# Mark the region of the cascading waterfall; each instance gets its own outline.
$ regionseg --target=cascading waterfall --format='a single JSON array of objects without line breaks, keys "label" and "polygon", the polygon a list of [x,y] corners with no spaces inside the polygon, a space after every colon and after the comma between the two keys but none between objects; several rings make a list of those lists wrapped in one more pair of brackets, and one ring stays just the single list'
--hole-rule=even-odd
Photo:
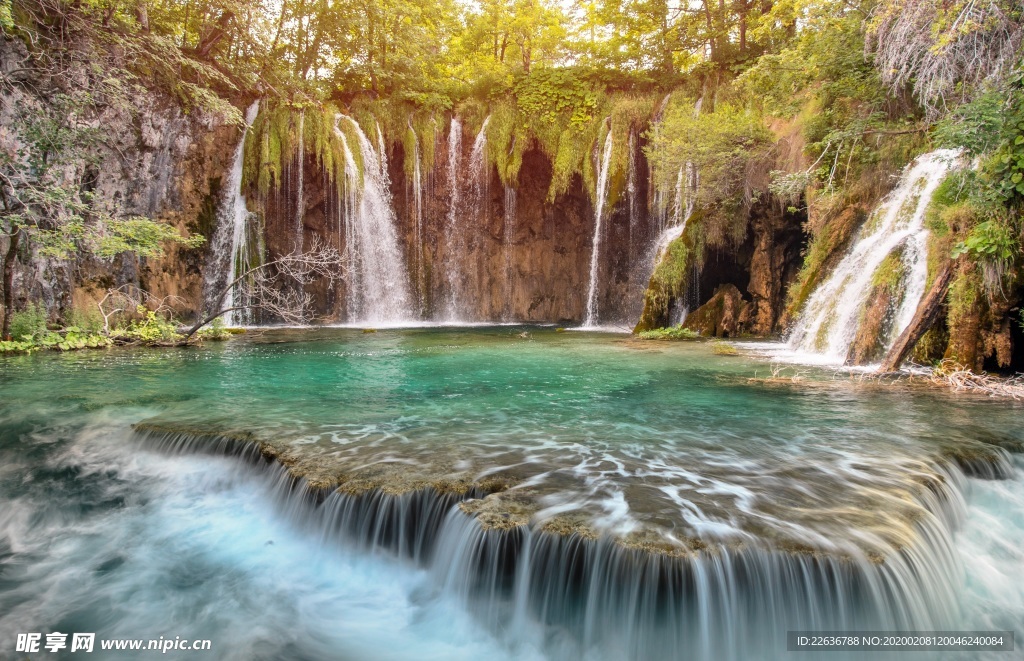
[{"label": "cascading waterfall", "polygon": [[[217,227],[211,241],[211,258],[205,283],[204,300],[208,309],[218,305],[218,301],[212,300],[229,284],[252,266],[253,247],[250,242],[250,229],[248,225],[250,214],[242,188],[245,143],[249,129],[258,115],[260,101],[254,101],[247,110],[245,117],[246,125],[234,154],[223,197],[217,213]],[[226,292],[224,299],[219,304],[220,308],[234,308],[236,296],[235,287],[231,287]],[[236,324],[245,317],[238,311],[230,311],[223,318],[228,327]]]},{"label": "cascading waterfall", "polygon": [[486,158],[487,138],[486,131],[491,118],[487,115],[474,141],[470,158],[470,168],[473,178],[475,200],[474,205],[479,207],[486,198],[487,192],[489,168]]},{"label": "cascading waterfall", "polygon": [[350,322],[373,323],[393,323],[411,320],[413,305],[407,271],[397,232],[397,219],[393,210],[386,172],[382,165],[382,160],[357,122],[349,116],[339,115],[336,120],[349,122],[357,138],[363,167],[361,179],[352,150],[344,133],[336,126],[336,134],[341,141],[345,157],[346,199],[343,206],[348,274],[348,314]]},{"label": "cascading waterfall", "polygon": [[460,214],[461,196],[461,186],[459,180],[462,146],[462,127],[460,119],[453,116],[450,125],[447,144],[448,152],[447,173],[449,196],[445,228],[445,247],[446,251],[444,272],[447,283],[447,295],[445,315],[448,321],[458,321],[465,307],[462,300],[461,271],[460,264],[462,236],[458,222]]},{"label": "cascading waterfall", "polygon": [[828,362],[841,364],[847,361],[858,330],[859,320],[867,302],[872,280],[884,260],[898,249],[902,263],[904,295],[895,316],[887,346],[908,326],[925,291],[927,280],[927,230],[923,222],[933,193],[957,163],[960,150],[943,149],[920,156],[904,172],[896,189],[889,194],[868,218],[848,252],[825,281],[821,283],[810,297],[788,340],[789,348],[802,353],[811,353]]},{"label": "cascading waterfall", "polygon": [[[671,202],[671,192],[661,185],[656,177],[649,177],[649,183],[652,202],[651,207],[654,217],[658,220],[658,231],[663,232],[668,226],[669,207]],[[671,92],[663,98],[656,111],[651,126],[655,142],[660,134],[662,119],[666,109],[671,99]]]},{"label": "cascading waterfall", "polygon": [[[936,467],[942,476],[931,489],[917,490],[913,501],[924,509],[906,548],[895,549],[882,560],[855,546],[819,554],[755,544],[723,545],[678,556],[625,547],[611,539],[545,532],[542,525],[488,530],[460,507],[463,502],[487,496],[473,489],[463,494],[424,489],[393,496],[376,490],[360,495],[314,488],[262,454],[257,443],[233,438],[141,429],[137,436],[144,446],[173,454],[205,453],[234,456],[269,471],[278,505],[284,516],[326,542],[387,551],[423,566],[438,588],[461,599],[482,623],[511,644],[537,626],[550,632],[542,637],[556,657],[609,659],[746,658],[784,659],[786,630],[932,630],[952,628],[960,617],[955,590],[963,571],[952,536],[965,517],[965,476],[956,466]],[[1008,456],[999,464],[1008,476],[1014,473]]]},{"label": "cascading waterfall", "polygon": [[631,259],[633,253],[635,238],[640,220],[640,212],[637,186],[636,133],[631,128],[628,139],[628,159],[626,192],[628,200],[629,224],[629,249]]},{"label": "cascading waterfall", "polygon": [[413,148],[413,175],[412,180],[413,200],[416,234],[415,242],[417,277],[417,287],[419,294],[419,307],[421,316],[425,311],[426,303],[426,289],[424,256],[423,207],[423,190],[419,138],[410,121],[408,128],[412,136]]},{"label": "cascading waterfall", "polygon": [[585,317],[583,327],[595,327],[598,322],[598,314],[597,293],[600,249],[602,234],[602,221],[608,193],[610,168],[613,145],[612,132],[609,119],[609,125],[601,158],[596,168],[597,180],[595,195],[595,220],[589,271],[589,282]]},{"label": "cascading waterfall", "polygon": [[304,126],[304,110],[299,113],[298,128],[297,184],[296,203],[295,230],[295,252],[302,252],[304,248],[304,217],[305,213],[304,184],[305,141]]},{"label": "cascading waterfall", "polygon": [[[654,209],[660,221],[661,231],[644,261],[650,265],[647,275],[651,273],[661,259],[669,245],[683,234],[695,209],[697,194],[700,183],[699,171],[694,163],[687,161],[677,171],[674,187],[657,186],[654,192]],[[700,306],[699,295],[693,295],[688,303],[680,302],[670,321],[673,325],[681,324],[692,307]],[[697,100],[694,106],[695,115],[699,114],[702,108],[703,96]],[[699,269],[694,264],[692,277],[693,283],[699,280]],[[669,99],[667,96],[658,115],[662,114]],[[689,286],[688,293],[698,294],[695,287]],[[653,129],[658,132],[660,124],[656,122]]]},{"label": "cascading waterfall", "polygon": [[513,308],[514,278],[513,248],[514,250],[516,212],[517,197],[515,188],[509,185],[504,185],[504,216],[503,237],[505,280],[505,320],[510,322]]},{"label": "cascading waterfall", "polygon": [[672,205],[671,224],[662,231],[654,245],[653,254],[653,264],[657,263],[668,246],[682,235],[694,210],[696,194],[699,183],[699,174],[695,166],[688,161],[679,171]]}]

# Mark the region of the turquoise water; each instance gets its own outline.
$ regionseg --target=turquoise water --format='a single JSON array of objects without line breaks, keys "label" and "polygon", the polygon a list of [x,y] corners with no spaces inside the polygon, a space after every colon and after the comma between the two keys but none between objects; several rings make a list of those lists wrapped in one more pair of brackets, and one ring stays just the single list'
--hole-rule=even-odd
[{"label": "turquoise water", "polygon": [[[777,373],[763,360],[713,355],[706,343],[639,343],[622,336],[505,327],[481,329],[267,331],[198,349],[115,351],[0,358],[0,550],[0,643],[6,654],[18,632],[73,629],[111,638],[210,637],[218,658],[615,658],[638,654],[637,635],[614,631],[616,619],[590,603],[559,602],[559,618],[537,605],[537,586],[472,589],[457,558],[479,543],[480,528],[457,506],[443,518],[439,557],[411,558],[326,537],[285,493],[286,476],[230,458],[168,453],[131,432],[136,422],[209,433],[248,434],[289,457],[295,471],[339,484],[369,484],[398,494],[444,480],[468,484],[499,478],[509,489],[476,503],[492,514],[527,521],[532,531],[556,524],[628,548],[648,543],[671,549],[707,546],[709,585],[732,585],[737,563],[778,562],[780,549],[854,567],[856,598],[834,583],[820,595],[833,624],[954,625],[958,628],[1012,628],[1024,620],[1024,589],[1015,578],[1023,567],[1024,495],[1020,461],[996,451],[1009,480],[968,479],[948,458],[950,448],[1007,445],[1024,438],[1019,405],[836,377],[829,372]],[[777,629],[789,621],[765,619],[749,604],[698,602],[702,624],[725,631],[736,618]],[[732,601],[782,599],[796,588],[771,581],[733,593]],[[648,632],[653,606],[622,620],[621,627]],[[751,650],[738,643],[725,654],[749,659]],[[577,628],[566,609],[588,613]],[[795,607],[785,614],[796,622],[808,612]]]}]

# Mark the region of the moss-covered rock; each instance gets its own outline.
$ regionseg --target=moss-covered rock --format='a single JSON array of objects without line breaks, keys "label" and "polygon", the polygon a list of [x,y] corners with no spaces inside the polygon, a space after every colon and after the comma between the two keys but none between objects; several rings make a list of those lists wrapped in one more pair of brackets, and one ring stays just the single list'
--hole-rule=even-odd
[{"label": "moss-covered rock", "polygon": [[684,323],[684,327],[699,333],[706,337],[737,337],[741,331],[741,319],[746,304],[738,288],[730,283],[718,288],[712,298],[706,303],[688,315]]}]

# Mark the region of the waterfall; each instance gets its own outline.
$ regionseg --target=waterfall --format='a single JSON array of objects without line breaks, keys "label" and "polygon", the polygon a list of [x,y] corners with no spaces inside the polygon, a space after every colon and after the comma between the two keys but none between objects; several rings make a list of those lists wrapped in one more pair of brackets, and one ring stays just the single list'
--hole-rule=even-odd
[{"label": "waterfall", "polygon": [[[356,495],[340,489],[325,493],[292,476],[286,466],[265,460],[260,444],[234,436],[203,435],[137,427],[139,445],[175,456],[198,453],[235,457],[263,474],[280,511],[295,525],[324,541],[403,558],[422,568],[429,585],[465,604],[487,630],[509,633],[512,644],[534,624],[548,625],[559,638],[549,641],[568,658],[626,659],[784,659],[787,630],[946,630],[962,620],[956,587],[962,574],[952,536],[965,515],[965,477],[957,467],[936,468],[938,479],[927,488],[907,489],[907,505],[922,510],[910,528],[865,534],[861,545],[836,544],[821,553],[777,547],[754,538],[730,545],[716,541],[680,555],[627,547],[608,534],[595,538],[546,531],[542,522],[504,527],[487,526],[459,506],[488,496],[477,488],[458,494],[429,487],[396,495],[377,489]],[[1008,476],[1014,473],[1009,459],[1001,456],[997,466]],[[894,534],[895,545],[885,535]]]},{"label": "waterfall", "polygon": [[385,141],[379,121],[375,121],[378,149],[377,148],[378,158],[378,162],[382,181],[386,187],[390,188],[390,177],[388,171],[387,153]]},{"label": "waterfall", "polygon": [[604,146],[602,157],[596,169],[597,177],[597,184],[595,194],[595,223],[590,263],[589,283],[584,323],[583,327],[595,327],[598,321],[597,293],[599,257],[602,232],[602,219],[608,192],[609,176],[613,143],[610,123]]},{"label": "waterfall", "polygon": [[[252,252],[248,222],[250,213],[242,189],[245,144],[248,131],[258,114],[260,101],[254,101],[247,110],[245,117],[245,128],[234,153],[231,170],[228,175],[223,197],[217,211],[217,226],[211,241],[211,258],[205,283],[204,300],[208,307],[218,306],[215,299],[223,288],[228,286],[240,273],[250,268]],[[235,292],[233,287],[227,291],[219,308],[232,308],[235,303]],[[225,325],[232,326],[243,316],[231,311],[224,316]]]},{"label": "waterfall", "polygon": [[462,125],[459,119],[453,116],[450,125],[448,140],[448,157],[447,170],[449,193],[449,203],[445,227],[445,274],[447,283],[446,319],[451,320],[458,320],[463,307],[461,298],[460,263],[462,237],[459,232],[458,222],[460,207],[460,190],[459,173],[461,162]]},{"label": "waterfall", "polygon": [[640,220],[640,216],[637,193],[636,132],[630,129],[628,139],[628,158],[626,191],[628,198],[629,226],[629,247],[631,259],[634,245],[634,236],[637,230],[637,226]]},{"label": "waterfall", "polygon": [[383,165],[383,156],[377,152],[357,122],[349,117],[339,114],[338,121],[348,121],[357,137],[363,168],[361,179],[350,145],[343,132],[336,126],[336,134],[341,142],[345,159],[345,172],[346,180],[344,205],[348,293],[348,318],[350,322],[373,323],[392,323],[411,320],[412,297],[408,287],[408,276],[397,232],[397,219],[391,204],[391,194]]},{"label": "waterfall", "polygon": [[478,205],[486,196],[486,190],[488,182],[488,165],[486,159],[486,153],[487,141],[486,132],[491,116],[487,116],[484,121],[474,141],[470,158],[470,170],[474,178],[474,192],[476,199],[474,204]]},{"label": "waterfall", "polygon": [[510,185],[505,185],[504,190],[504,216],[503,239],[505,275],[505,321],[511,321],[513,313],[514,271],[513,256],[516,210],[516,189]]},{"label": "waterfall", "polygon": [[872,213],[855,238],[852,246],[830,275],[821,283],[810,297],[788,340],[789,348],[801,352],[817,353],[828,362],[842,364],[846,361],[857,333],[860,317],[865,307],[875,273],[884,260],[895,251],[900,250],[904,274],[904,297],[895,316],[888,344],[903,331],[912,319],[927,284],[927,230],[924,225],[924,217],[934,192],[957,162],[960,151],[945,149],[922,155],[906,168],[896,189],[889,194]]},{"label": "waterfall", "polygon": [[413,175],[412,180],[414,213],[416,233],[415,240],[417,279],[417,287],[419,294],[419,305],[420,315],[424,314],[426,306],[426,290],[424,256],[423,246],[424,242],[423,223],[423,191],[419,139],[410,121],[408,127],[413,139]]},{"label": "waterfall", "polygon": [[[650,266],[645,276],[649,278],[671,243],[682,236],[695,209],[700,180],[698,168],[692,161],[685,161],[676,173],[674,186],[668,186],[662,183],[655,183],[653,202],[653,210],[659,221],[660,232],[643,261]],[[689,303],[678,302],[679,316],[673,316],[672,324],[682,323],[689,311],[700,305],[699,294],[695,297],[689,297]],[[659,110],[653,128],[656,136],[660,128],[660,118],[670,98],[666,97]],[[694,114],[699,115],[704,100],[701,96],[694,105]],[[694,264],[692,278],[692,282],[699,281],[699,269]],[[695,287],[689,286],[687,294],[695,292]],[[652,181],[657,181],[661,178],[651,177]]]},{"label": "waterfall", "polygon": [[303,236],[304,232],[303,224],[305,211],[304,188],[304,170],[305,148],[304,123],[304,110],[299,113],[298,134],[298,152],[297,161],[298,165],[297,182],[297,194],[295,228],[295,252],[302,252],[304,248]]}]

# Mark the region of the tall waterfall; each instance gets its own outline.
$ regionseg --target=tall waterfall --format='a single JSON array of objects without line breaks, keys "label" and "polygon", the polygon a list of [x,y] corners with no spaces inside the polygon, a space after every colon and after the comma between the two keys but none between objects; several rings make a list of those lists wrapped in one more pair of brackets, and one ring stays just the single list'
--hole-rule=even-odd
[{"label": "tall waterfall", "polygon": [[[204,301],[208,308],[217,306],[218,301],[214,300],[223,288],[228,286],[240,273],[249,269],[252,253],[248,224],[249,214],[246,199],[242,191],[242,184],[245,144],[248,131],[258,114],[260,101],[255,101],[248,108],[245,117],[246,125],[235,151],[221,202],[217,212],[217,226],[211,241],[211,258],[204,284]],[[227,291],[224,299],[218,307],[231,308],[235,303],[235,292],[233,287]],[[223,317],[227,326],[235,325],[244,316],[233,311]]]},{"label": "tall waterfall", "polygon": [[416,279],[417,288],[419,295],[419,309],[421,316],[425,311],[425,303],[426,289],[424,255],[423,196],[423,189],[419,138],[410,121],[408,128],[412,137],[413,149],[413,174],[412,179],[413,205],[415,225]]},{"label": "tall waterfall", "polygon": [[628,139],[628,158],[626,192],[628,199],[629,225],[629,248],[631,259],[634,246],[634,239],[640,220],[640,214],[637,185],[636,140],[636,132],[630,129]]},{"label": "tall waterfall", "polygon": [[589,283],[584,327],[595,327],[598,322],[598,315],[597,294],[599,257],[602,234],[602,221],[608,192],[609,176],[613,144],[612,132],[610,124],[605,141],[602,156],[597,168],[597,182],[595,194],[595,223],[590,262]]},{"label": "tall waterfall", "polygon": [[904,273],[904,296],[896,313],[889,343],[908,326],[925,291],[927,276],[927,230],[924,225],[924,217],[933,193],[957,162],[960,151],[946,149],[920,156],[904,172],[898,185],[872,213],[860,231],[849,251],[826,280],[820,284],[810,297],[788,341],[790,349],[819,354],[825,361],[842,364],[846,361],[856,336],[861,315],[866,305],[874,275],[887,256],[899,249]]},{"label": "tall waterfall", "polygon": [[445,268],[444,272],[448,293],[446,303],[445,315],[448,320],[458,320],[464,308],[461,293],[460,245],[463,238],[460,233],[459,221],[461,200],[459,176],[461,161],[462,139],[462,124],[454,115],[451,120],[448,138],[448,157],[447,170],[449,197],[445,228]]},{"label": "tall waterfall", "polygon": [[295,234],[294,239],[296,252],[302,252],[304,245],[303,237],[304,231],[305,200],[304,198],[304,173],[305,151],[304,118],[304,110],[299,113],[298,128],[298,147],[297,166],[298,164],[295,228]]},{"label": "tall waterfall", "polygon": [[413,307],[407,270],[400,246],[395,215],[382,155],[378,154],[358,123],[350,117],[339,115],[338,120],[348,122],[357,136],[363,169],[361,178],[352,152],[344,133],[338,128],[337,135],[341,141],[345,158],[346,183],[344,203],[346,252],[348,267],[348,317],[350,322],[377,323],[391,323],[411,320]]},{"label": "tall waterfall", "polygon": [[504,218],[503,237],[505,280],[505,306],[504,317],[507,322],[511,320],[513,307],[514,275],[513,255],[515,231],[516,210],[517,198],[514,186],[504,185]]},{"label": "tall waterfall", "polygon": [[489,167],[486,156],[487,140],[486,132],[490,119],[489,115],[484,121],[476,137],[471,151],[469,167],[473,181],[473,204],[474,220],[480,219],[486,209],[489,179]]}]

